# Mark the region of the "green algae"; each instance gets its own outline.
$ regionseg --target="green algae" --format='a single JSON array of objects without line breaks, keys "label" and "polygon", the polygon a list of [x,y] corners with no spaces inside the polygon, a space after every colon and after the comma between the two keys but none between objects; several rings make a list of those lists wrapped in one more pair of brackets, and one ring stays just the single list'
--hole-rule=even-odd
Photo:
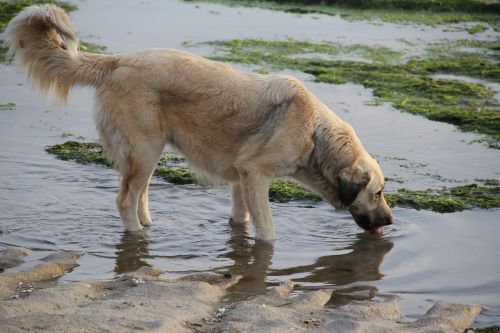
[{"label": "green algae", "polygon": [[[336,42],[329,42],[315,43],[290,39],[279,41],[274,41],[259,39],[235,39],[228,41],[211,41],[203,44],[212,46],[215,50],[231,56],[238,57],[238,62],[250,64],[255,64],[255,57],[265,56],[264,62],[280,67],[280,63],[289,57],[294,57],[300,62],[301,59],[314,57],[319,54],[330,56],[334,59],[340,57],[345,58],[346,56],[360,58],[376,62],[392,63],[402,60],[402,52],[396,51],[378,44],[372,46],[361,44],[354,44],[348,45]],[[185,43],[184,47],[195,46],[198,44]],[[288,65],[286,62],[282,65]]]},{"label": "green algae", "polygon": [[319,54],[334,56],[345,56],[358,57],[379,62],[393,62],[401,59],[402,53],[383,46],[378,44],[372,46],[361,44],[355,44],[347,45],[336,42],[329,42],[315,43],[290,39],[281,41],[272,41],[260,39],[236,39],[229,41],[215,41],[205,43],[216,48],[219,47],[221,51],[225,51],[227,48],[231,48],[232,53],[241,55],[239,51],[244,50],[247,52],[263,53],[268,56],[276,58],[277,57],[302,55]]},{"label": "green algae", "polygon": [[426,167],[429,164],[424,163],[414,162],[410,162],[403,164],[399,164],[400,167],[403,168],[409,169],[422,168]]},{"label": "green algae", "polygon": [[197,182],[196,176],[188,169],[184,167],[169,167],[159,166],[154,170],[154,175],[162,178],[169,182],[176,184],[192,184]]},{"label": "green algae", "polygon": [[417,191],[405,189],[401,189],[396,193],[390,194],[386,194],[385,198],[387,202],[391,207],[396,206],[427,210],[443,213],[461,211],[467,208],[467,206],[463,201],[453,198],[443,197],[431,190],[421,191]]},{"label": "green algae", "polygon": [[[449,195],[455,197],[455,198],[464,200],[469,207],[474,207],[487,209],[496,207],[500,207],[500,187],[496,186],[480,186],[476,184],[471,184],[469,185],[460,186],[454,187],[449,189]],[[446,191],[444,194],[447,195]]]},{"label": "green algae", "polygon": [[8,48],[4,46],[4,41],[2,40],[0,40],[0,63],[8,62],[9,60],[8,55],[7,57]]},{"label": "green algae", "polygon": [[101,144],[97,142],[87,142],[67,141],[67,142],[48,147],[46,151],[57,156],[59,159],[69,161],[67,160],[74,161],[81,164],[88,164],[93,163],[108,166],[112,166],[112,162],[105,155]]},{"label": "green algae", "polygon": [[[493,148],[500,148],[500,104],[493,97],[494,92],[483,84],[451,78],[439,78],[434,75],[441,74],[470,77],[487,81],[500,82],[500,63],[491,59],[479,58],[474,54],[465,55],[459,52],[434,51],[434,57],[429,59],[411,59],[405,62],[397,61],[400,55],[382,46],[371,47],[371,51],[357,45],[343,47],[333,43],[314,43],[290,40],[284,41],[269,41],[257,39],[237,39],[228,41],[215,41],[207,43],[214,47],[215,53],[210,59],[262,66],[275,70],[290,69],[304,72],[313,75],[316,81],[334,84],[356,83],[372,90],[376,104],[389,103],[396,109],[425,117],[431,120],[450,123],[465,131],[487,135],[486,143]],[[316,53],[334,56],[341,54],[361,53],[368,61],[334,60],[319,58]],[[482,42],[483,46],[488,45],[492,48],[498,48],[498,42]],[[299,57],[312,54],[314,57]]]},{"label": "green algae", "polygon": [[492,41],[488,41],[473,39],[461,39],[452,41],[446,40],[435,42],[428,44],[424,56],[427,58],[432,59],[441,57],[445,58],[451,55],[455,58],[460,57],[464,57],[472,59],[484,59],[492,62],[496,62],[500,61],[500,39]]},{"label": "green algae", "polygon": [[281,202],[286,202],[294,200],[309,201],[322,201],[321,197],[308,190],[296,182],[289,180],[281,179],[277,179],[272,182],[270,186],[269,192],[269,196],[272,201]]},{"label": "green algae", "polygon": [[488,28],[486,25],[482,24],[477,24],[471,27],[466,29],[467,32],[472,35],[475,34],[483,32],[489,29]]},{"label": "green algae", "polygon": [[394,193],[384,195],[386,200],[390,206],[396,206],[427,210],[431,210],[436,212],[445,213],[460,211],[467,209],[476,208],[488,209],[500,207],[500,188],[498,185],[494,186],[480,186],[476,184],[470,184],[468,185],[458,186],[450,188],[444,188],[440,190],[415,190],[401,189]]},{"label": "green algae", "polygon": [[[486,22],[496,28],[499,24],[499,17],[500,5],[496,3],[490,3],[485,1],[463,0],[422,1],[418,0],[409,1],[387,0],[363,1],[337,1],[273,0],[269,1],[261,0],[199,0],[196,2],[205,2],[218,3],[231,6],[257,7],[271,10],[275,10],[298,14],[321,14],[339,16],[349,21],[366,20],[372,21],[377,20],[402,24],[415,23],[436,26],[434,25],[467,22]],[[195,0],[184,0],[193,2]]]},{"label": "green algae", "polygon": [[500,333],[500,326],[495,325],[493,326],[486,327],[480,328],[469,328],[464,331],[467,333]]},{"label": "green algae", "polygon": [[162,178],[172,183],[177,184],[190,184],[197,183],[198,180],[195,174],[191,172],[184,158],[175,155],[171,153],[166,152],[162,154],[162,155],[154,172],[154,175]]},{"label": "green algae", "polygon": [[0,111],[6,111],[15,110],[17,106],[16,107],[16,103],[10,102],[9,103],[1,104],[0,105]]},{"label": "green algae", "polygon": [[107,49],[107,47],[102,45],[97,44],[88,42],[80,41],[80,50],[83,51],[93,53],[99,53],[97,54],[105,53]]},{"label": "green algae", "polygon": [[[416,190],[401,189],[394,193],[385,194],[386,201],[392,206],[397,206],[429,210],[442,213],[460,211],[465,209],[478,208],[486,209],[500,207],[500,189],[498,180],[492,179],[478,179],[477,181],[486,186],[472,184],[436,190]],[[112,163],[105,155],[101,144],[97,142],[86,142],[68,141],[46,148],[47,152],[55,155],[62,160],[69,160],[84,164],[94,163],[111,167]],[[154,175],[162,178],[174,184],[197,184],[198,180],[183,158],[171,153],[164,153],[157,165]],[[270,200],[277,202],[300,201],[310,201],[314,202],[321,201],[321,197],[294,181],[286,179],[277,179],[272,182],[269,191]]]}]

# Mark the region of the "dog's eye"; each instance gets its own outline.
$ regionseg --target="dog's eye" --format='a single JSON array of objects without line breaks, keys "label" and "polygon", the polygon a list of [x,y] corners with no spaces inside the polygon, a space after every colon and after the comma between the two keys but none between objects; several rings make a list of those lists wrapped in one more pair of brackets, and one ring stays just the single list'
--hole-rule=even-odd
[{"label": "dog's eye", "polygon": [[379,191],[374,195],[378,198],[380,198],[382,193],[382,190],[381,190]]}]

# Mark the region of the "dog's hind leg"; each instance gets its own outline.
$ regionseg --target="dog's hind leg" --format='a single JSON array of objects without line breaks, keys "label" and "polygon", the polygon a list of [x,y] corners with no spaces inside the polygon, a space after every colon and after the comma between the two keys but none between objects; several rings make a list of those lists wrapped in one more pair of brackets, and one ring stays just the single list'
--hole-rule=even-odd
[{"label": "dog's hind leg", "polygon": [[241,186],[239,182],[232,184],[232,208],[231,221],[235,223],[241,224],[245,223],[249,221],[249,212],[245,202],[244,197]]},{"label": "dog's hind leg", "polygon": [[275,238],[275,234],[269,203],[269,189],[270,179],[264,176],[256,170],[238,170],[240,177],[241,184],[244,200],[252,217],[256,232],[256,239],[267,241],[273,241]]},{"label": "dog's hind leg", "polygon": [[118,209],[126,229],[129,231],[137,231],[142,229],[142,225],[146,225],[151,223],[147,202],[147,195],[148,183],[161,154],[163,146],[159,145],[155,147],[150,143],[139,144],[135,141],[134,147],[130,147],[125,161],[120,164],[120,170],[122,178],[120,192],[116,200]]}]

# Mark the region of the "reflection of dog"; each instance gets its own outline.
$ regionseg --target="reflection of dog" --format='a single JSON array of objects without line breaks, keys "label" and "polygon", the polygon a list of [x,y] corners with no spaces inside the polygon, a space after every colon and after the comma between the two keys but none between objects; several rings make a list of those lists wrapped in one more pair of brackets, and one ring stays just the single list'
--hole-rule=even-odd
[{"label": "reflection of dog", "polygon": [[136,271],[137,270],[144,266],[150,267],[151,265],[146,262],[146,259],[150,258],[149,251],[149,239],[147,233],[142,232],[136,233],[129,233],[125,232],[122,236],[120,242],[116,244],[116,259],[114,271],[118,274]]},{"label": "reflection of dog", "polygon": [[135,231],[151,223],[148,207],[148,182],[166,143],[180,151],[194,168],[212,177],[232,183],[233,204],[232,217],[235,222],[245,222],[252,216],[255,224],[257,238],[267,240],[275,239],[268,199],[268,185],[273,178],[284,176],[294,177],[318,192],[335,207],[349,209],[358,225],[368,230],[375,230],[391,222],[392,216],[382,194],[384,179],[378,164],[363,148],[353,129],[335,115],[297,80],[286,76],[266,76],[235,71],[227,65],[207,60],[191,54],[169,49],[153,49],[126,55],[99,55],[78,51],[78,41],[68,16],[61,8],[50,5],[40,7],[34,6],[22,11],[8,26],[6,43],[33,80],[43,92],[63,102],[73,85],[88,85],[96,87],[98,110],[96,116],[98,131],[109,155],[118,165],[122,178],[120,192],[117,199],[118,209],[127,230]]},{"label": "reflection of dog", "polygon": [[253,243],[247,232],[247,226],[243,224],[234,222],[230,220],[230,238],[227,244],[231,250],[220,256],[230,259],[233,263],[226,267],[231,274],[242,276],[236,285],[232,287],[232,292],[230,296],[233,301],[240,300],[242,296],[246,299],[250,295],[264,294],[267,288],[266,281],[268,270],[272,263],[274,248],[272,243],[257,240]]},{"label": "reflection of dog", "polygon": [[319,283],[327,283],[333,285],[348,285],[359,282],[380,280],[385,276],[380,272],[380,268],[385,256],[394,246],[393,242],[382,237],[378,238],[374,238],[364,234],[358,234],[355,240],[347,246],[338,250],[346,253],[338,254],[331,254],[324,256],[318,257],[313,264],[295,267],[284,271],[276,270],[272,273],[276,275],[293,274],[301,275],[305,273],[310,273],[307,275],[294,280],[298,282]]},{"label": "reflection of dog", "polygon": [[[383,237],[374,238],[364,233],[357,234],[356,238],[344,247],[336,249],[343,254],[331,254],[317,258],[314,263],[300,266],[293,266],[275,269],[269,268],[273,262],[273,245],[266,242],[250,242],[245,226],[231,224],[231,237],[228,243],[231,250],[221,256],[230,259],[235,262],[227,268],[230,273],[243,276],[232,289],[232,298],[239,300],[239,297],[264,293],[267,286],[266,282],[269,275],[275,282],[285,277],[294,276],[293,281],[310,286],[326,285],[336,286],[333,299],[336,305],[344,305],[350,300],[359,299],[357,300],[371,299],[376,292],[376,287],[363,282],[377,281],[385,277],[380,271],[380,267],[386,254],[393,248],[393,243]],[[358,291],[366,291],[360,295]]]}]

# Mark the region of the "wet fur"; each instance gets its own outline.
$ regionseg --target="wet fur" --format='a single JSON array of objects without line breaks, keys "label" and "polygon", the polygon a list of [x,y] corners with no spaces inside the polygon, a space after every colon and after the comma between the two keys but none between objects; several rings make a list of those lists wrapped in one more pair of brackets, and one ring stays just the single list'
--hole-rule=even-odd
[{"label": "wet fur", "polygon": [[[369,205],[355,201],[359,193],[369,188],[372,192],[383,186],[383,176],[377,164],[365,151],[352,128],[329,110],[297,80],[289,76],[249,74],[234,70],[228,65],[208,60],[188,53],[170,49],[152,49],[125,55],[99,55],[78,51],[79,44],[68,16],[62,9],[52,5],[28,7],[12,20],[6,30],[6,43],[34,83],[44,93],[57,102],[64,103],[72,87],[76,85],[89,85],[95,87],[97,99],[96,121],[99,134],[108,155],[117,163],[121,176],[121,188],[117,200],[118,209],[127,230],[136,231],[151,223],[147,199],[148,183],[162,151],[167,144],[181,152],[194,168],[210,178],[232,183],[232,221],[244,223],[252,216],[256,229],[256,238],[270,240],[275,239],[268,199],[268,186],[273,178],[287,176],[298,179],[316,191],[338,209]],[[386,205],[378,210],[378,215],[391,214]]]}]

